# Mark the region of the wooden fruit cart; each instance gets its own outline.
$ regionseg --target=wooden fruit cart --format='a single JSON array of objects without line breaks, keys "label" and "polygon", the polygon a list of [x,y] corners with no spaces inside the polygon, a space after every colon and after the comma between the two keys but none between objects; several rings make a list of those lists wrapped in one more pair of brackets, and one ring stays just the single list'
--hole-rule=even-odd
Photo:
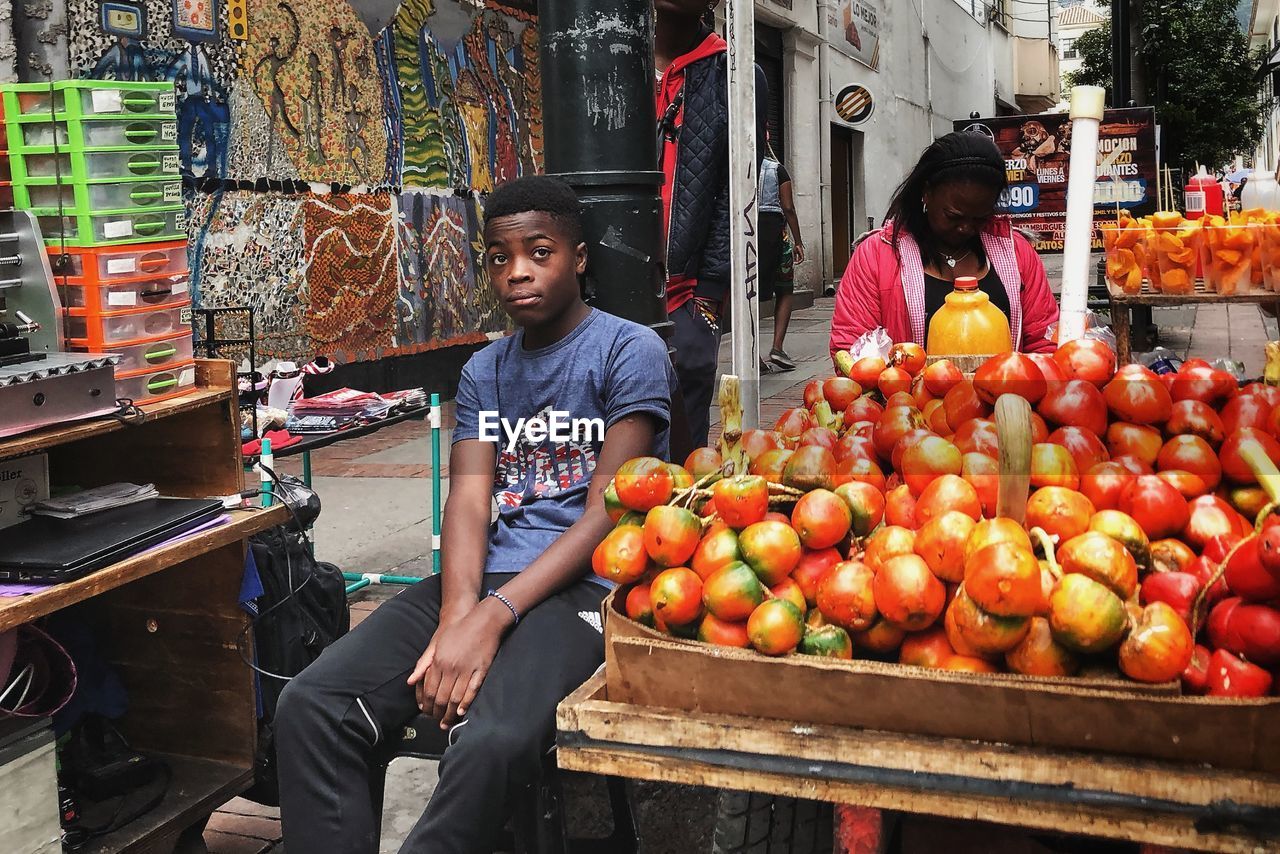
[{"label": "wooden fruit cart", "polygon": [[[128,710],[118,724],[134,749],[164,759],[173,775],[163,800],[155,809],[81,849],[88,852],[167,851],[188,826],[200,827],[212,811],[252,783],[257,720],[253,674],[238,651],[249,617],[238,603],[248,536],[288,520],[283,504],[266,510],[229,510],[230,522],[122,560],[78,579],[18,597],[0,599],[0,632],[73,607],[78,619],[97,628],[108,658],[120,675],[128,695]],[[154,483],[164,496],[214,497],[244,490],[234,372],[232,362],[197,360],[197,388],[183,396],[143,407],[145,418],[135,425],[107,417],[0,440],[0,460],[45,452],[54,484],[90,486],[119,481]]]},{"label": "wooden fruit cart", "polygon": [[[1176,685],[1142,685],[1118,678],[1084,679],[948,672],[876,661],[787,656],[772,659],[747,651],[674,639],[627,619],[615,594],[603,606],[606,666],[560,705],[557,714],[558,762],[566,769],[623,777],[698,785],[1220,852],[1280,851],[1280,697],[1227,702],[1179,695]],[[1029,469],[1030,410],[1025,400],[1005,394],[996,404],[1002,475],[998,513],[1022,522]]]},{"label": "wooden fruit cart", "polygon": [[1124,365],[1131,361],[1131,310],[1138,307],[1165,308],[1190,305],[1221,304],[1250,305],[1270,305],[1280,313],[1280,293],[1254,288],[1228,295],[1221,294],[1208,288],[1202,280],[1197,280],[1193,293],[1183,294],[1172,294],[1152,289],[1149,281],[1144,280],[1141,291],[1136,294],[1127,293],[1112,284],[1108,284],[1111,324],[1117,343],[1118,364]]},{"label": "wooden fruit cart", "polygon": [[[1102,837],[1217,852],[1260,852],[1280,849],[1280,775],[1214,769],[1201,764],[1147,760],[1079,751],[1058,750],[737,715],[702,713],[611,700],[602,670],[566,699],[557,711],[557,754],[560,767],[589,773],[746,791]],[[875,697],[850,697],[848,702],[875,703]]]}]

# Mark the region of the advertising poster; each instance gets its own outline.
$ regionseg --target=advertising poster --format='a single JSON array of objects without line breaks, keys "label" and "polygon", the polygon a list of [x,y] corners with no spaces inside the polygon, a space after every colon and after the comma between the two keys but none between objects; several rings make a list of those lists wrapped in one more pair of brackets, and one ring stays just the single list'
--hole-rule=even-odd
[{"label": "advertising poster", "polygon": [[881,11],[882,0],[837,0],[826,8],[829,32],[840,34],[831,38],[832,46],[854,59],[874,70],[878,69],[880,49]]},{"label": "advertising poster", "polygon": [[[1036,250],[1048,252],[1062,252],[1065,233],[1065,215],[1071,139],[1071,122],[1067,113],[962,120],[955,122],[955,129],[981,133],[993,139],[1005,158],[1009,187],[1001,202],[1000,211],[1011,216],[1016,226],[1037,233]],[[1115,218],[1118,207],[1139,218],[1157,210],[1156,191],[1157,162],[1155,116],[1153,107],[1107,110],[1101,123],[1098,150],[1098,177],[1094,193],[1095,221]],[[1102,249],[1101,237],[1095,228],[1092,248]]]}]

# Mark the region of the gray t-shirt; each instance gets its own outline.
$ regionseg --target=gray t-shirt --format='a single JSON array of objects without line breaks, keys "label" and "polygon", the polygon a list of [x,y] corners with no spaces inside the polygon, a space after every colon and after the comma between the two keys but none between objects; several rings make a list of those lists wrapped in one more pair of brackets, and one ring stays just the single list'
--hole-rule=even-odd
[{"label": "gray t-shirt", "polygon": [[[456,398],[457,424],[451,440],[481,439],[499,444],[493,487],[499,515],[491,531],[485,572],[519,572],[554,542],[584,511],[588,487],[603,440],[603,431],[628,414],[648,412],[662,424],[651,453],[661,459],[667,458],[671,399],[677,384],[664,341],[647,327],[592,309],[586,318],[564,339],[540,350],[523,349],[524,331],[494,342],[472,356],[463,369]],[[599,419],[593,429],[584,424],[574,437],[570,419]],[[540,419],[557,433],[532,426],[527,419]]]}]

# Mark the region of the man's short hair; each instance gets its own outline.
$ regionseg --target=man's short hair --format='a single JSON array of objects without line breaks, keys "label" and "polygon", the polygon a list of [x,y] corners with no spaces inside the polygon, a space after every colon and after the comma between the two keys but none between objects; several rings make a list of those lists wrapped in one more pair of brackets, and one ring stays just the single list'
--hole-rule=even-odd
[{"label": "man's short hair", "polygon": [[486,223],[500,217],[530,212],[541,212],[550,215],[564,228],[569,239],[575,246],[583,240],[583,231],[581,205],[573,189],[562,180],[550,176],[537,175],[523,177],[501,184],[490,195],[485,204]]}]

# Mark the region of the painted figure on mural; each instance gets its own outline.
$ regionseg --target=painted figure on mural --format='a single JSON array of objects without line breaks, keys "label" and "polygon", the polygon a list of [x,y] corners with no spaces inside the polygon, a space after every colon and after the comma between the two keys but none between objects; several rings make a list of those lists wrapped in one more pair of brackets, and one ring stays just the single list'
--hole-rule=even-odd
[{"label": "painted figure on mural", "polygon": [[515,154],[518,169],[522,175],[535,171],[529,158],[530,118],[528,112],[529,101],[526,90],[525,80],[516,64],[523,61],[523,40],[517,42],[507,25],[496,16],[491,16],[489,29],[490,37],[499,48],[496,52],[497,72],[504,96],[509,104],[509,114],[513,123],[513,132],[518,149]]},{"label": "painted figure on mural", "polygon": [[462,334],[468,329],[464,302],[466,290],[452,285],[469,280],[472,269],[466,249],[466,230],[461,213],[453,208],[441,205],[435,209],[428,234],[424,244],[427,266],[427,278],[436,308],[433,334],[444,339]]},{"label": "painted figure on mural", "polygon": [[309,51],[307,57],[309,80],[309,92],[303,103],[303,119],[304,143],[309,161],[316,165],[322,163],[326,160],[322,142],[322,130],[324,122],[324,82],[322,76],[320,57],[313,51]]},{"label": "painted figure on mural", "polygon": [[439,141],[440,151],[448,176],[447,186],[455,188],[466,187],[471,171],[471,150],[467,143],[462,113],[456,95],[454,78],[447,57],[433,38],[429,37],[426,47],[431,62],[426,67],[431,89],[431,103],[439,115]]},{"label": "painted figure on mural", "polygon": [[532,174],[541,171],[543,150],[542,145],[542,103],[538,33],[536,26],[526,26],[521,36],[521,83],[519,89],[525,100],[518,120],[528,129],[521,134],[521,156],[525,174]]},{"label": "painted figure on mural", "polygon": [[[292,43],[283,51],[280,36],[272,35],[269,40],[269,50],[259,61],[253,71],[253,82],[256,89],[262,93],[263,88],[260,82],[263,78],[262,71],[266,69],[265,80],[270,84],[267,111],[273,127],[287,131],[295,141],[301,140],[301,134],[289,115],[285,93],[280,83],[281,72],[292,57],[300,40],[301,32],[296,15],[288,5],[280,2],[277,7],[288,14],[293,32]],[[272,160],[273,149],[268,149],[267,173],[271,173],[273,165]]]},{"label": "painted figure on mural", "polygon": [[341,98],[348,90],[344,62],[347,46],[354,37],[354,33],[343,29],[335,25],[330,28],[329,44],[331,52],[332,105],[341,107]]},{"label": "painted figure on mural", "polygon": [[[430,0],[404,0],[394,22],[396,77],[404,111],[405,181],[410,184],[477,189],[535,170],[540,160],[540,106],[537,102],[536,61],[537,45],[536,26],[521,13],[488,7],[473,15],[469,29],[459,37],[444,30],[434,31],[429,20],[436,10]],[[414,116],[414,102],[426,98],[428,109]],[[480,184],[472,176],[483,176]]]},{"label": "painted figure on mural", "polygon": [[178,54],[165,72],[165,77],[174,82],[178,98],[178,143],[184,168],[195,176],[221,176],[226,175],[229,131],[231,118],[226,90],[216,78],[205,45],[199,42],[188,42],[188,49]]},{"label": "painted figure on mural", "polygon": [[470,178],[466,185],[482,193],[492,192],[494,186],[493,175],[490,167],[493,136],[491,126],[491,106],[475,73],[469,68],[463,68],[458,74],[455,94],[462,114],[466,139],[470,153]]},{"label": "painted figure on mural", "polygon": [[354,170],[359,174],[363,174],[365,166],[370,156],[369,147],[364,135],[369,121],[369,111],[359,109],[359,94],[356,86],[352,83],[349,87],[349,101],[344,120],[346,145],[345,149]]},{"label": "painted figure on mural", "polygon": [[140,41],[130,37],[121,35],[117,37],[115,44],[105,52],[91,70],[88,76],[93,79],[113,79],[123,81],[149,81],[153,79],[147,60],[144,46]]},{"label": "painted figure on mural", "polygon": [[[421,237],[409,222],[401,222],[399,230],[399,239],[402,250],[399,254],[400,266],[400,278],[397,301],[397,337],[399,346],[426,343],[429,339],[428,307],[421,286],[422,279]],[[413,214],[413,209],[421,205],[425,197],[418,195],[414,197],[402,197],[401,202],[409,201],[409,217],[411,222],[419,221],[420,217]]]},{"label": "painted figure on mural", "polygon": [[518,177],[519,166],[516,151],[514,109],[497,72],[499,62],[498,55],[503,50],[501,37],[504,30],[509,41],[511,32],[504,25],[495,23],[496,15],[487,14],[478,19],[473,30],[463,40],[463,48],[468,67],[473,70],[490,109],[490,169],[497,184]]}]

